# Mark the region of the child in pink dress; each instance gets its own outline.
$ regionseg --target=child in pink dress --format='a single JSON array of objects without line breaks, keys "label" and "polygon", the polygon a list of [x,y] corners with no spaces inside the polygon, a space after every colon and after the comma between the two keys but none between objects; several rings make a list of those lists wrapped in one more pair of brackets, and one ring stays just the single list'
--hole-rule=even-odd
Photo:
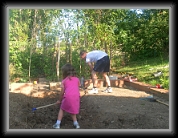
[{"label": "child in pink dress", "polygon": [[62,67],[63,79],[61,85],[61,94],[59,100],[55,103],[57,104],[61,104],[60,109],[58,115],[57,121],[53,126],[53,128],[58,129],[60,129],[60,124],[63,117],[64,112],[66,112],[70,113],[73,121],[73,124],[76,129],[80,128],[79,123],[78,123],[76,115],[79,114],[80,104],[80,90],[79,92],[80,81],[78,77],[76,77],[76,73],[72,65],[68,63]]}]

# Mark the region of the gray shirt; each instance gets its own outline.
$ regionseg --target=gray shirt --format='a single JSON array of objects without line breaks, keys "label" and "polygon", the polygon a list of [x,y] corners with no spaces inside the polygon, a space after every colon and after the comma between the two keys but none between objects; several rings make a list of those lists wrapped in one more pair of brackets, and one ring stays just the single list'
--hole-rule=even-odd
[{"label": "gray shirt", "polygon": [[95,62],[99,60],[105,56],[108,56],[108,54],[103,51],[97,50],[93,50],[95,51],[88,52],[86,56],[86,63],[91,62]]}]

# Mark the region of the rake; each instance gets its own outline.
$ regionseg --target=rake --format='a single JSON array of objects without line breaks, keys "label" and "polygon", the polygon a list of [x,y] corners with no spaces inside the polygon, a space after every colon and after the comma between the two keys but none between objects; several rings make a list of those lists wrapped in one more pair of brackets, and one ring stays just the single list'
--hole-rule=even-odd
[{"label": "rake", "polygon": [[33,112],[38,109],[47,107],[57,104],[55,103],[51,103],[53,104],[49,104],[47,105],[34,108],[32,108],[32,110]]}]

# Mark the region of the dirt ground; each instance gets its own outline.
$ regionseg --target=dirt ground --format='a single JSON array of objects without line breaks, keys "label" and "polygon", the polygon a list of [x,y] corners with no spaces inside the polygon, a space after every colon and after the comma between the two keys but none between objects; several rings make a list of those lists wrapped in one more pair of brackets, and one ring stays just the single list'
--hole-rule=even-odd
[{"label": "dirt ground", "polygon": [[[152,101],[147,98],[144,98],[151,95],[143,91],[138,91],[128,87],[122,88],[113,88],[113,93],[104,93],[100,91],[105,88],[98,89],[100,90],[98,94],[89,94],[81,89],[81,105],[80,112],[77,117],[80,125],[81,129],[169,129],[169,106],[156,101]],[[34,111],[33,109],[42,106],[48,105],[56,102],[59,96],[59,91],[53,91],[46,89],[35,91],[29,96],[24,93],[9,92],[9,129],[53,129],[52,126],[56,121],[59,109],[59,105],[54,105],[43,108],[38,109]],[[66,112],[61,123],[61,129],[74,129],[70,115]],[[160,97],[155,97],[154,95],[154,99],[158,99],[163,102],[168,104],[170,100]]]}]

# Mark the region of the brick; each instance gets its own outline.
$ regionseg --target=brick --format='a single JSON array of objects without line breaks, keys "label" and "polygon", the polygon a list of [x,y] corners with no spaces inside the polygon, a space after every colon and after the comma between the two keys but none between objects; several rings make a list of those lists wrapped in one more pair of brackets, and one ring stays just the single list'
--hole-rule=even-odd
[{"label": "brick", "polygon": [[[93,86],[92,79],[88,79],[86,80],[85,80],[84,84],[85,88],[93,88]],[[104,80],[102,79],[98,79],[98,83],[97,86],[98,88],[102,88],[104,85]]]}]

